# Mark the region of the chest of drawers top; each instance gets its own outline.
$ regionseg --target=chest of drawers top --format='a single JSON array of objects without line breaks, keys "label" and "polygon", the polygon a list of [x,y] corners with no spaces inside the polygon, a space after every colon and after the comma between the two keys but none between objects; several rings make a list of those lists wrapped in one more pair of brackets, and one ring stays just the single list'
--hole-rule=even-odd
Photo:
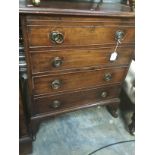
[{"label": "chest of drawers top", "polygon": [[[56,15],[71,15],[90,16],[102,16],[107,17],[111,16],[116,17],[134,17],[134,13],[129,6],[130,5],[127,5],[119,3],[107,3],[97,0],[96,1],[82,0],[81,1],[75,0],[70,1],[64,0],[40,0],[41,2],[40,6],[38,7],[37,7],[32,4],[32,0],[19,0],[19,13],[26,14],[42,14],[51,15],[49,14]],[[125,1],[127,0],[123,0]]]}]

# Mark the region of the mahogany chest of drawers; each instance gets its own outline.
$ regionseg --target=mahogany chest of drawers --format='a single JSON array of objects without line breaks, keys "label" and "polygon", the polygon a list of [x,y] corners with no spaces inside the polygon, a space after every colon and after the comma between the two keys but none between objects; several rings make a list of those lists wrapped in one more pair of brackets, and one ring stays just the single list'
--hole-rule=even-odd
[{"label": "mahogany chest of drawers", "polygon": [[[121,4],[114,5],[98,5],[87,3],[75,3],[54,1],[48,1],[48,4],[43,1],[40,7],[30,6],[25,2],[21,2],[20,7],[20,16],[22,24],[22,28],[24,39],[24,43],[26,58],[28,69],[29,95],[30,99],[29,108],[31,115],[31,125],[33,130],[33,134],[35,134],[37,129],[37,125],[40,121],[65,112],[68,112],[79,109],[99,105],[106,105],[112,114],[116,117],[116,112],[119,102],[119,96],[121,85],[125,78],[131,61],[134,50],[134,13],[130,11],[129,7]],[[114,53],[118,55],[112,61],[111,58]],[[117,45],[118,45],[116,51],[114,51]]]}]

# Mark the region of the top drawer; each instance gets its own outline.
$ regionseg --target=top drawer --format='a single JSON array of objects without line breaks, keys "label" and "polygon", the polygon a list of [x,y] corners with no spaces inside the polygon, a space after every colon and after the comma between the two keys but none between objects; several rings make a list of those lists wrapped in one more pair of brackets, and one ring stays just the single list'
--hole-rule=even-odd
[{"label": "top drawer", "polygon": [[43,47],[59,47],[64,46],[62,47],[69,46],[84,46],[97,45],[112,44],[116,44],[116,32],[121,30],[124,34],[123,39],[123,43],[134,43],[134,24],[131,22],[116,20],[113,21],[109,19],[102,20],[96,19],[96,20],[84,18],[80,18],[82,19],[76,21],[76,18],[70,20],[70,22],[68,18],[59,19],[47,18],[41,17],[38,19],[28,19],[27,22],[28,39],[30,48]]}]

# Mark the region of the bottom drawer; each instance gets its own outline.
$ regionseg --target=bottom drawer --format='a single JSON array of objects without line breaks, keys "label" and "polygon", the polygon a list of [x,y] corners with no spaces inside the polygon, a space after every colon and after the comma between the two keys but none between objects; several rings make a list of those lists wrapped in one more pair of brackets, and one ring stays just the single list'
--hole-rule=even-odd
[{"label": "bottom drawer", "polygon": [[118,96],[120,92],[120,86],[118,85],[114,86],[103,87],[97,88],[85,91],[76,92],[64,94],[52,96],[37,98],[35,100],[35,109],[34,113],[36,114],[45,113],[51,112],[52,113],[66,109],[71,108],[79,107],[81,106],[94,104],[95,102],[109,99],[118,97]]}]

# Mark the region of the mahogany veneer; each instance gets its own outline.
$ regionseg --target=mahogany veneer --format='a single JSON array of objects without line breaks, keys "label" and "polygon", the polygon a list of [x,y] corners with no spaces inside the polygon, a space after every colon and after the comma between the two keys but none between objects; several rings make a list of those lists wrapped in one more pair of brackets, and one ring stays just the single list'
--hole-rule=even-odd
[{"label": "mahogany veneer", "polygon": [[[39,77],[33,77],[34,91],[34,95],[43,95],[53,93],[73,91],[77,89],[91,88],[92,87],[110,84],[121,83],[125,76],[127,72],[127,68],[111,68],[109,69],[101,69],[97,70],[93,69],[89,71],[83,70],[85,71],[78,71],[70,73],[62,73],[50,75],[47,75]],[[52,86],[52,82],[56,80],[59,80],[60,82],[60,87],[56,89],[55,90]],[[110,73],[112,77],[111,80],[107,81],[105,78],[105,76]]]},{"label": "mahogany veneer", "polygon": [[[134,46],[126,46],[124,47],[122,46],[118,48],[118,53],[119,57],[117,61],[111,62],[109,61],[111,53],[113,52],[114,48],[114,46],[110,47],[101,48],[89,49],[76,49],[50,50],[30,51],[31,52],[30,56],[30,60],[32,65],[32,74],[47,73],[63,71],[76,70],[80,70],[78,69],[83,68],[98,67],[96,68],[102,67],[100,68],[112,66],[128,65],[130,62],[132,53],[134,50]],[[54,60],[57,56],[58,57],[62,60],[62,63],[60,67],[54,67],[53,64]]]},{"label": "mahogany veneer", "polygon": [[[43,97],[37,98],[35,100],[35,107],[34,109],[37,114],[50,112],[53,113],[56,111],[61,111],[59,110],[64,109],[78,107],[81,105],[90,105],[93,103],[109,99],[113,98],[117,98],[119,94],[120,90],[120,86],[118,85],[114,86],[107,86],[103,88],[104,87],[95,88],[88,90],[83,91],[79,91],[76,93],[69,93],[65,94],[51,95],[47,97]],[[54,108],[52,105],[54,101],[55,101],[58,100],[60,101],[60,107]],[[107,93],[104,97],[103,94],[105,92]]]}]

